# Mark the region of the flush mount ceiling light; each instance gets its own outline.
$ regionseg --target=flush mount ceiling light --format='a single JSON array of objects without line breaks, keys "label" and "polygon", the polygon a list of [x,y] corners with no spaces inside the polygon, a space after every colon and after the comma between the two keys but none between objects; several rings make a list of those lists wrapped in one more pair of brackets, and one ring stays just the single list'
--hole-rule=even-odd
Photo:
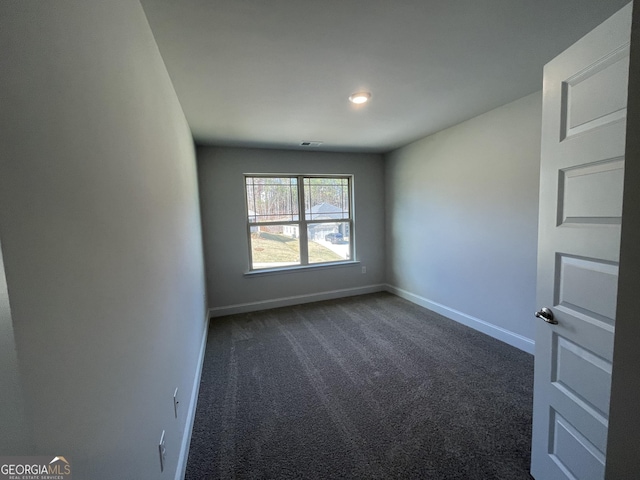
[{"label": "flush mount ceiling light", "polygon": [[371,93],[367,92],[358,92],[349,96],[349,101],[355,104],[363,104],[367,102],[371,99]]}]

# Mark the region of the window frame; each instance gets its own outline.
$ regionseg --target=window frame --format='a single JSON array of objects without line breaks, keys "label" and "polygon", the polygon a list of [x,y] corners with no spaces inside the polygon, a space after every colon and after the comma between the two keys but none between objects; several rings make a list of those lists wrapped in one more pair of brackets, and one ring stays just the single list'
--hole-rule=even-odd
[{"label": "window frame", "polygon": [[[247,173],[243,175],[245,207],[246,230],[248,243],[248,273],[252,274],[259,273],[268,273],[300,269],[315,268],[355,263],[354,197],[353,192],[354,174],[303,174]],[[250,220],[257,215],[250,215],[249,202],[247,191],[247,178],[296,178],[298,216],[298,220],[252,221]],[[300,264],[263,268],[254,268],[253,255],[251,237],[253,227],[268,226],[279,226],[282,225],[290,225],[297,226],[299,234]],[[309,178],[338,179],[347,180],[348,218],[332,219],[307,219],[307,213],[305,209],[305,185],[304,181]],[[347,259],[331,261],[309,263],[308,234],[308,225],[320,223],[344,223],[348,224],[349,238],[349,255]]]}]

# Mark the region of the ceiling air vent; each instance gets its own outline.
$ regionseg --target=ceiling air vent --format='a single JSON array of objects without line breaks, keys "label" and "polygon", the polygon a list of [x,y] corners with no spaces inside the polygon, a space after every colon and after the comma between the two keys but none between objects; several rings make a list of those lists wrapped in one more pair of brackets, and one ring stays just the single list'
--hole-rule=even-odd
[{"label": "ceiling air vent", "polygon": [[304,141],[300,143],[300,146],[307,147],[318,147],[324,142],[318,141]]}]

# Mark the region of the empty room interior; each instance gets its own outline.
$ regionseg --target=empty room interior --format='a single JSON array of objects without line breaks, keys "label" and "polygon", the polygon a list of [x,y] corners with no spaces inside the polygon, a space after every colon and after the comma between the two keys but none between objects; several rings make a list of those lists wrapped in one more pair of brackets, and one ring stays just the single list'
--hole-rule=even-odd
[{"label": "empty room interior", "polygon": [[625,0],[306,1],[211,0],[7,1],[0,3],[0,251],[0,462],[2,469],[50,457],[80,480],[190,478],[437,478],[634,479],[640,470],[640,321],[640,135],[640,12]]}]

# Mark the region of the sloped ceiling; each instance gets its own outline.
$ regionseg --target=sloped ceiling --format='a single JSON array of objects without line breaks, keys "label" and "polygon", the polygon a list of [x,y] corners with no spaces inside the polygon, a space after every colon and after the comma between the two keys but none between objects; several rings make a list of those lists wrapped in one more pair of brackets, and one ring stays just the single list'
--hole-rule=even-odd
[{"label": "sloped ceiling", "polygon": [[[298,148],[301,141],[322,141],[316,149],[336,151],[386,152],[541,89],[543,65],[628,2],[622,0],[211,0],[142,0],[143,6],[197,144]],[[346,97],[359,90],[371,91],[371,103],[355,108]]]}]

